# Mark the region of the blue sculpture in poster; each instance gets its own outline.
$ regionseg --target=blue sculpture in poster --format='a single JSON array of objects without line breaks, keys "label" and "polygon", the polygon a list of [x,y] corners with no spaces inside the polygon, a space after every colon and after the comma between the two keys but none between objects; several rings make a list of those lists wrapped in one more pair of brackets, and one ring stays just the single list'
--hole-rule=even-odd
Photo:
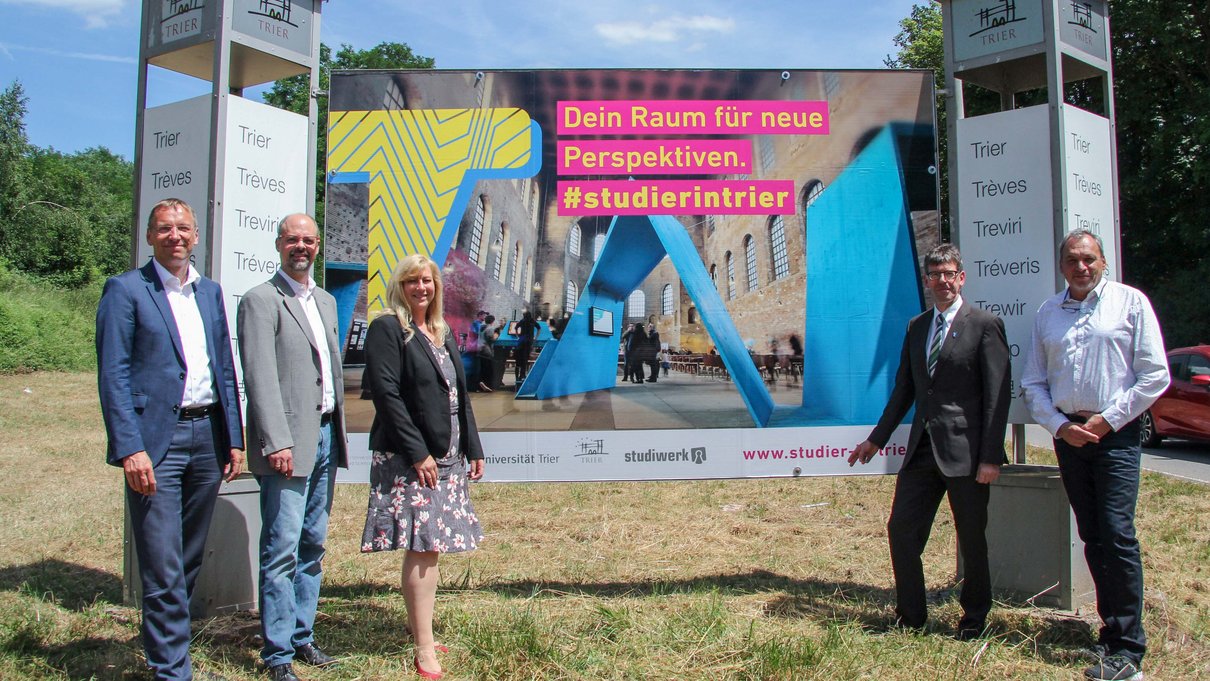
[{"label": "blue sculpture in poster", "polygon": [[[804,331],[804,380],[801,406],[776,407],[698,253],[682,224],[671,216],[620,216],[613,219],[599,256],[562,338],[547,345],[517,393],[518,398],[544,399],[615,387],[617,379],[617,357],[625,300],[668,255],[757,427],[779,427],[875,423],[893,384],[903,327],[924,305],[916,271],[916,248],[908,206],[908,188],[897,138],[927,133],[915,126],[890,124],[882,129],[808,209],[806,324]],[[611,311],[615,322],[611,336],[591,335],[588,316],[593,308]]]}]

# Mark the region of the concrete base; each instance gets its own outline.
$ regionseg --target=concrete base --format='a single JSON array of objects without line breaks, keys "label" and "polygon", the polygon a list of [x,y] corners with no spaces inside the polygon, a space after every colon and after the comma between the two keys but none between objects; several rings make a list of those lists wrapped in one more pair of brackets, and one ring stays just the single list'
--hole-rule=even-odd
[{"label": "concrete base", "polygon": [[[259,503],[259,486],[253,476],[246,474],[230,483],[222,483],[213,516],[205,550],[205,555],[191,601],[191,617],[208,618],[237,611],[258,608],[259,537],[261,526]],[[125,603],[140,608],[142,591],[129,511],[125,513],[123,598]]]},{"label": "concrete base", "polygon": [[1051,608],[1074,611],[1095,600],[1095,589],[1085,561],[1083,548],[1057,467],[1013,464],[1004,466],[999,478],[991,490],[987,534],[993,588],[997,593]]}]

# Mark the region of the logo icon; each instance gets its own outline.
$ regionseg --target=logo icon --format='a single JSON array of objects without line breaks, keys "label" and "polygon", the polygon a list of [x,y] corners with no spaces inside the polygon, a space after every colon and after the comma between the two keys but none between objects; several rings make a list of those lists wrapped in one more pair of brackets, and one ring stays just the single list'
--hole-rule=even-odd
[{"label": "logo icon", "polygon": [[578,441],[577,444],[580,451],[572,456],[582,463],[602,463],[604,458],[609,453],[604,450],[604,443],[603,439],[594,439],[591,438]]},{"label": "logo icon", "polygon": [[706,459],[706,449],[703,447],[696,447],[691,449],[690,453],[693,463],[698,464],[704,463]]}]

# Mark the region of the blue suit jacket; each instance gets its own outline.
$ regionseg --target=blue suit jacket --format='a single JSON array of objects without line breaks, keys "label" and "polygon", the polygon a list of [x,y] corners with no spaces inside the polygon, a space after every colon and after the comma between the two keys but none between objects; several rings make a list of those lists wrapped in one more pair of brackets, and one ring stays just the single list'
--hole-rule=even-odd
[{"label": "blue suit jacket", "polygon": [[[160,462],[168,450],[184,390],[186,364],[178,329],[162,283],[151,260],[144,266],[107,280],[98,309],[96,327],[99,396],[108,439],[107,462],[120,467],[123,459],[139,451],[146,451],[154,466]],[[231,448],[243,449],[244,444],[233,357],[221,288],[213,281],[202,276],[194,285],[196,300],[204,326],[214,388],[223,420],[223,440],[214,443],[225,464]]]}]

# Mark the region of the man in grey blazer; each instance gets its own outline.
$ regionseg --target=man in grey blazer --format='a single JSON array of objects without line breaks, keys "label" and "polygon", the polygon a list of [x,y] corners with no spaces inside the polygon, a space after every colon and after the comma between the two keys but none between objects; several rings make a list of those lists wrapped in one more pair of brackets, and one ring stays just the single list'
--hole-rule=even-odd
[{"label": "man in grey blazer", "polygon": [[932,292],[935,306],[909,321],[894,387],[881,417],[868,439],[857,445],[847,461],[868,463],[886,443],[911,407],[915,406],[906,455],[898,476],[888,529],[897,600],[897,624],[911,628],[923,628],[927,619],[926,591],[921,559],[941,497],[948,495],[963,558],[964,576],[960,599],[963,610],[957,636],[964,640],[981,636],[991,605],[991,588],[985,532],[990,488],[1005,460],[1004,443],[1010,398],[1010,355],[1002,320],[965,302],[959,294],[966,279],[959,250],[951,244],[941,244],[925,255],[923,284]]},{"label": "man in grey blazer", "polygon": [[275,244],[281,256],[281,267],[271,280],[248,291],[239,302],[237,331],[247,397],[248,466],[260,484],[262,528],[260,539],[260,605],[264,643],[262,658],[274,681],[296,681],[292,663],[297,658],[313,666],[328,666],[336,661],[316,646],[313,629],[319,595],[324,549],[337,467],[347,467],[347,442],[343,412],[343,385],[335,299],[316,285],[310,274],[321,241],[315,221],[305,214],[293,214],[281,219]]}]

